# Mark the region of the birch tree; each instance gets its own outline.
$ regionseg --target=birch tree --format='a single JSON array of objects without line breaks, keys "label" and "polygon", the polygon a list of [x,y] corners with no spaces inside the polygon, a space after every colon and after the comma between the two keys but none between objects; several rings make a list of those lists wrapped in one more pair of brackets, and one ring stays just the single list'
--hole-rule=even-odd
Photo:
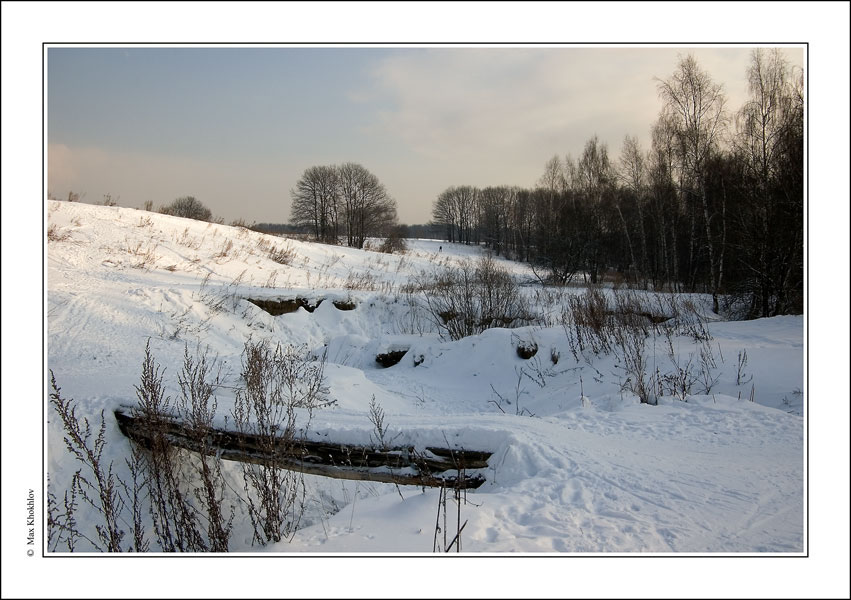
[{"label": "birch tree", "polygon": [[[715,83],[707,72],[701,69],[692,54],[681,59],[675,72],[667,80],[658,80],[658,93],[664,104],[663,112],[673,127],[677,143],[677,152],[683,177],[681,190],[690,200],[698,202],[702,212],[705,238],[704,242],[709,262],[709,285],[713,298],[713,311],[718,312],[718,296],[723,282],[724,240],[726,229],[724,215],[725,207],[712,207],[706,192],[706,168],[711,155],[716,149],[726,124],[725,97],[722,85]],[[718,223],[713,232],[713,220]]]}]

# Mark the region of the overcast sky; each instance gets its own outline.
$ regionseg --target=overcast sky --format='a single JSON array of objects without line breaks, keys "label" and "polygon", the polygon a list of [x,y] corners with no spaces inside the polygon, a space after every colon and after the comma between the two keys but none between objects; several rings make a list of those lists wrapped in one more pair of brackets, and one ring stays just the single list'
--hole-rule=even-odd
[{"label": "overcast sky", "polygon": [[[467,47],[375,48],[359,47],[253,48],[235,47],[50,47],[47,56],[48,191],[61,198],[72,191],[85,194],[84,202],[100,202],[108,192],[123,206],[140,207],[149,199],[156,207],[184,195],[193,195],[228,222],[238,218],[260,222],[286,222],[289,218],[290,190],[306,167],[356,161],[377,175],[398,203],[400,222],[427,223],[434,198],[450,184],[533,186],[551,155],[579,155],[586,141],[596,134],[617,158],[625,135],[637,136],[647,150],[650,128],[661,107],[654,78],[667,78],[675,71],[679,55],[693,52],[702,68],[725,87],[730,109],[737,109],[747,96],[745,73],[752,48],[744,47]],[[791,63],[803,66],[803,48],[784,48]]]}]

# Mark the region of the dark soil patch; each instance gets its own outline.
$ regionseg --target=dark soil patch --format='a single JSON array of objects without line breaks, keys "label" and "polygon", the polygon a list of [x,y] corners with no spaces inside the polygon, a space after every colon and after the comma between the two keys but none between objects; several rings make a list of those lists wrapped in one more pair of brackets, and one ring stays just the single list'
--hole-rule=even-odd
[{"label": "dark soil patch", "polygon": [[534,342],[521,342],[517,348],[517,353],[520,358],[527,360],[535,356],[538,350],[538,345]]},{"label": "dark soil patch", "polygon": [[613,316],[617,317],[624,314],[645,318],[649,320],[653,324],[658,324],[662,323],[671,319],[672,317],[667,316],[663,315],[655,315],[651,313],[647,312],[634,312],[620,313],[612,311],[607,311],[607,314]]},{"label": "dark soil patch", "polygon": [[281,299],[277,300],[267,299],[254,299],[248,298],[246,299],[268,313],[274,316],[295,312],[299,308],[303,308],[308,312],[312,313],[321,303],[324,299],[310,300],[302,297],[298,297],[293,299]]},{"label": "dark soil patch", "polygon": [[639,315],[647,318],[654,324],[659,324],[667,321],[671,319],[672,317],[661,315],[656,315],[649,313],[638,313]]},{"label": "dark soil patch", "polygon": [[407,349],[405,350],[391,351],[377,355],[376,360],[382,367],[387,368],[392,366],[398,364],[408,351]]}]

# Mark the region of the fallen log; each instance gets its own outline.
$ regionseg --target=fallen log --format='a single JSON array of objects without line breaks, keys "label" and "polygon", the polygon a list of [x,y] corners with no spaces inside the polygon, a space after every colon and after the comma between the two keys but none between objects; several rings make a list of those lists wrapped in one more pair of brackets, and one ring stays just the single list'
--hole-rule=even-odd
[{"label": "fallen log", "polygon": [[156,433],[127,406],[113,411],[120,430],[128,438],[149,448],[154,435],[163,435],[172,446],[219,457],[226,460],[263,465],[271,465],[308,474],[342,479],[359,480],[422,486],[473,489],[482,485],[486,479],[479,473],[467,474],[466,469],[484,469],[492,453],[432,447],[419,451],[413,446],[376,449],[371,447],[304,440],[282,440],[271,449],[259,436],[250,433],[216,429],[208,429],[201,438],[184,423],[176,418],[162,415],[158,420]]}]

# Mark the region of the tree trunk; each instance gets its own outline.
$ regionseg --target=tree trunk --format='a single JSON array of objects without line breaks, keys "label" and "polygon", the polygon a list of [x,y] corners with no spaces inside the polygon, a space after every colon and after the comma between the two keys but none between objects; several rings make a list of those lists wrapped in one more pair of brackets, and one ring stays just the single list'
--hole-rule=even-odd
[{"label": "tree trunk", "polygon": [[717,315],[719,311],[718,290],[717,269],[715,261],[715,254],[711,231],[711,224],[705,183],[701,181],[701,198],[704,217],[706,238],[706,245],[709,257],[709,278],[710,288],[713,300],[713,312]]}]

